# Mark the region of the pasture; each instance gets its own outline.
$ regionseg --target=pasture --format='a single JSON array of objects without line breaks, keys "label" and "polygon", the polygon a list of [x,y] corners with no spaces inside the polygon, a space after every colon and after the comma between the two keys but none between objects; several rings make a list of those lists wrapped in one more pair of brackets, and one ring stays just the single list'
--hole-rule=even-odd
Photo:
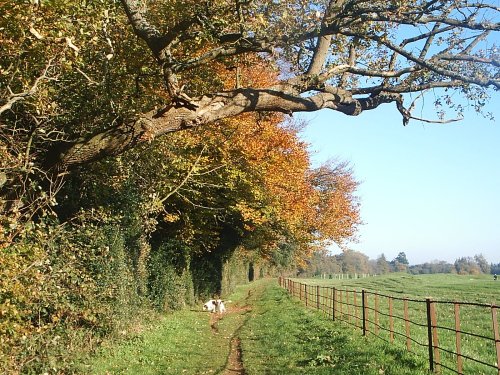
[{"label": "pasture", "polygon": [[320,279],[316,278],[304,279],[295,279],[306,284],[326,286],[333,286],[351,289],[378,291],[388,294],[420,298],[425,298],[429,297],[434,299],[453,300],[464,302],[475,302],[492,304],[500,304],[500,280],[494,281],[492,275],[473,275],[439,274],[415,275],[403,273],[394,273],[392,274],[382,275],[356,279]]},{"label": "pasture", "polygon": [[375,336],[398,347],[402,347],[422,358],[428,358],[429,364],[436,369],[448,370],[450,373],[485,374],[497,373],[499,351],[497,306],[500,293],[500,283],[488,275],[475,276],[392,274],[361,279],[295,279],[291,293],[309,305],[324,311],[330,318],[340,320],[362,329],[369,336]]}]

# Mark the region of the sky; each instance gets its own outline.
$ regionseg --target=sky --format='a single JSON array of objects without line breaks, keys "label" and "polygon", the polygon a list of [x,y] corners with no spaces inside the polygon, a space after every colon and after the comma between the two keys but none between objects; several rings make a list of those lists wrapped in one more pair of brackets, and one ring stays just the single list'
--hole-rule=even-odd
[{"label": "sky", "polygon": [[[375,260],[382,252],[388,260],[394,259],[399,252],[405,252],[411,265],[436,260],[454,261],[458,258],[482,253],[491,263],[500,263],[500,99],[497,94],[488,107],[495,117],[495,121],[488,120],[472,111],[466,112],[464,120],[447,124],[431,124],[411,120],[409,125],[403,127],[401,116],[394,105],[385,105],[356,117],[347,116],[330,110],[299,114],[300,119],[305,119],[308,124],[301,134],[301,138],[310,144],[309,149],[314,166],[334,158],[350,162],[357,180],[361,182],[357,192],[361,205],[361,215],[364,225],[360,226],[357,243],[350,243],[347,247],[361,252]],[[426,106],[426,116],[432,115],[433,104]],[[331,248],[333,254],[341,251],[337,248]]]}]

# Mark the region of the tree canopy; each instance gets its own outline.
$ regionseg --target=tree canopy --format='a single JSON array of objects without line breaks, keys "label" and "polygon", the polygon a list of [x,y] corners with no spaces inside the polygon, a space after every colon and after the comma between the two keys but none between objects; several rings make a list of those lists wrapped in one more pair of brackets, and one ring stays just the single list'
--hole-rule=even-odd
[{"label": "tree canopy", "polygon": [[[57,128],[59,143],[46,151],[44,163],[64,169],[114,155],[165,134],[210,123],[246,112],[281,112],[314,111],[325,108],[351,115],[374,109],[385,103],[393,103],[401,114],[404,124],[414,117],[412,110],[421,92],[438,88],[447,90],[435,102],[440,106],[451,106],[460,112],[462,107],[451,99],[451,90],[457,90],[479,108],[488,96],[487,89],[499,90],[498,49],[494,41],[499,28],[498,7],[492,2],[408,0],[398,1],[333,0],[329,1],[277,0],[157,1],[122,0],[96,4],[85,2],[78,6],[39,2],[2,4],[4,21],[18,20],[18,24],[7,23],[2,31],[4,48],[10,56],[3,56],[2,75],[6,80],[3,87],[1,114],[10,111],[19,112],[25,102],[44,101],[51,86],[67,84],[66,97],[44,103],[44,112],[36,115],[38,123],[45,117],[65,116],[64,101],[75,100],[76,92],[89,95],[89,102],[107,109],[99,117],[83,108],[71,130]],[[241,67],[248,55],[257,55],[269,62],[280,73],[278,82],[256,85],[241,74]],[[213,72],[214,62],[222,63],[227,73],[238,76],[234,87],[222,87],[219,72]]]},{"label": "tree canopy", "polygon": [[[1,204],[4,211],[18,215],[21,210],[29,217],[36,207],[53,205],[68,171],[111,156],[118,156],[131,149],[148,146],[163,135],[216,123],[221,129],[229,125],[227,120],[245,114],[247,124],[273,113],[291,114],[298,111],[331,110],[354,116],[390,103],[401,113],[403,125],[416,118],[412,113],[417,101],[429,90],[440,90],[434,99],[440,115],[443,108],[448,107],[461,114],[465,104],[452,98],[457,90],[478,112],[500,83],[497,39],[499,8],[491,2],[405,0],[397,1],[334,0],[326,1],[280,0],[154,1],[53,2],[52,1],[11,2],[0,4],[2,45],[0,81],[0,114],[2,121],[0,188],[4,197]],[[257,76],[252,68],[261,65],[267,74]],[[175,142],[173,136],[161,142]],[[161,158],[168,165],[168,153]]]}]

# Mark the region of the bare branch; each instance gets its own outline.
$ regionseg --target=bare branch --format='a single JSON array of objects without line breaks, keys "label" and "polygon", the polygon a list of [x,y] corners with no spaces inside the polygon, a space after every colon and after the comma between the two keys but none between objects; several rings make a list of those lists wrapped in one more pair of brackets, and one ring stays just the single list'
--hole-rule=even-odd
[{"label": "bare branch", "polygon": [[182,188],[187,182],[193,174],[200,161],[203,154],[206,149],[206,145],[204,145],[197,158],[184,178],[176,187],[163,198],[159,201],[162,205],[169,197],[178,192],[178,190]]},{"label": "bare branch", "polygon": [[354,39],[350,46],[349,53],[349,59],[348,64],[350,68],[349,69],[349,70],[343,73],[340,80],[340,86],[345,86],[347,82],[348,72],[352,73],[351,69],[353,69],[355,65],[356,53],[355,45],[358,38],[354,38]]},{"label": "bare branch", "polygon": [[49,60],[42,73],[35,81],[31,87],[27,90],[23,92],[19,93],[11,93],[7,99],[6,103],[0,107],[0,115],[6,111],[10,110],[15,103],[26,99],[34,95],[38,89],[41,82],[45,80],[55,79],[48,76],[48,72],[52,65],[54,58]]},{"label": "bare branch", "polygon": [[[491,65],[496,67],[500,67],[500,60],[496,59],[487,58],[476,56],[464,55],[460,54],[456,55],[448,54],[441,54],[440,53],[439,58],[443,60],[454,61],[466,61]],[[498,79],[497,81],[497,85],[498,83]]]},{"label": "bare branch", "polygon": [[411,119],[423,122],[437,124],[445,124],[449,123],[456,122],[463,120],[463,118],[462,117],[453,119],[441,120],[431,120],[423,118],[421,118],[410,115],[409,118],[410,119]]},{"label": "bare branch", "polygon": [[[435,59],[430,60],[420,59],[404,49],[377,35],[368,35],[365,37],[385,46],[391,50],[396,52],[402,56],[428,70],[449,78],[459,80],[463,82],[470,83],[485,87],[489,86],[493,86],[500,89],[500,82],[494,79],[484,78],[476,76],[468,76],[452,70],[440,66],[437,62],[439,59],[437,55]],[[342,34],[349,36],[357,36],[355,34],[343,29]]]},{"label": "bare branch", "polygon": [[272,51],[271,45],[264,40],[261,40],[253,38],[242,38],[228,47],[217,47],[201,55],[201,56],[183,61],[172,62],[171,67],[173,72],[179,72],[191,69],[202,65],[214,60],[226,57],[238,55],[249,52],[266,52],[271,53]]}]

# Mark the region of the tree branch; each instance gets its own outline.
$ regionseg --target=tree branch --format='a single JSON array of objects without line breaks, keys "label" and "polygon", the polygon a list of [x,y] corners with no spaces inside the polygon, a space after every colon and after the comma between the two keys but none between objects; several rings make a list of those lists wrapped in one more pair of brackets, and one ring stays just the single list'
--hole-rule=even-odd
[{"label": "tree branch", "polygon": [[183,179],[172,191],[167,194],[164,198],[160,199],[160,203],[163,204],[169,197],[178,192],[189,179],[198,165],[199,162],[206,148],[206,145],[204,145],[197,158],[186,175]]},{"label": "tree branch", "polygon": [[[316,75],[320,73],[328,55],[331,43],[332,37],[331,33],[326,35],[319,35],[317,39],[317,43],[311,61],[307,70],[306,75]],[[328,20],[332,15],[332,8],[334,4],[341,3],[344,1],[342,0],[331,0],[325,11],[321,27],[322,29],[326,27]]]},{"label": "tree branch", "polygon": [[197,108],[191,108],[170,106],[159,112],[153,111],[142,115],[134,120],[123,123],[88,138],[71,143],[66,143],[61,149],[52,151],[52,158],[48,162],[48,166],[62,170],[101,159],[105,157],[118,155],[142,143],[150,142],[156,138],[165,134],[203,125],[227,118],[233,117],[246,112],[266,112],[270,111],[287,113],[316,111],[320,109],[331,109],[349,115],[359,115],[362,111],[375,109],[381,104],[395,102],[399,96],[393,93],[381,93],[365,98],[354,99],[348,91],[331,87],[327,87],[324,91],[308,97],[304,97],[287,84],[282,84],[266,89],[247,88],[218,93],[210,96],[206,96],[196,99]]},{"label": "tree branch", "polygon": [[13,93],[11,92],[6,101],[0,108],[0,116],[6,111],[10,110],[14,104],[20,101],[25,100],[35,94],[39,87],[39,84],[44,80],[55,79],[48,77],[48,70],[52,67],[52,63],[54,59],[53,58],[49,60],[42,73],[39,77],[37,77],[31,88],[23,92],[19,93]]},{"label": "tree branch", "polygon": [[146,10],[142,0],[120,0],[135,33],[138,37],[145,41],[148,46],[157,60],[162,61],[164,58],[162,52],[172,40],[172,36],[168,38],[160,33],[155,27],[150,24],[146,18]]},{"label": "tree branch", "polygon": [[[399,54],[409,60],[432,72],[436,73],[440,75],[461,81],[465,83],[470,83],[485,87],[492,86],[500,89],[500,81],[495,79],[483,78],[478,76],[470,77],[472,76],[467,76],[456,71],[451,70],[438,65],[439,55],[435,56],[435,58],[430,60],[420,59],[404,49],[376,35],[368,35],[364,38],[372,40],[382,45]],[[356,36],[358,35],[344,29],[341,33],[348,36]]]}]

